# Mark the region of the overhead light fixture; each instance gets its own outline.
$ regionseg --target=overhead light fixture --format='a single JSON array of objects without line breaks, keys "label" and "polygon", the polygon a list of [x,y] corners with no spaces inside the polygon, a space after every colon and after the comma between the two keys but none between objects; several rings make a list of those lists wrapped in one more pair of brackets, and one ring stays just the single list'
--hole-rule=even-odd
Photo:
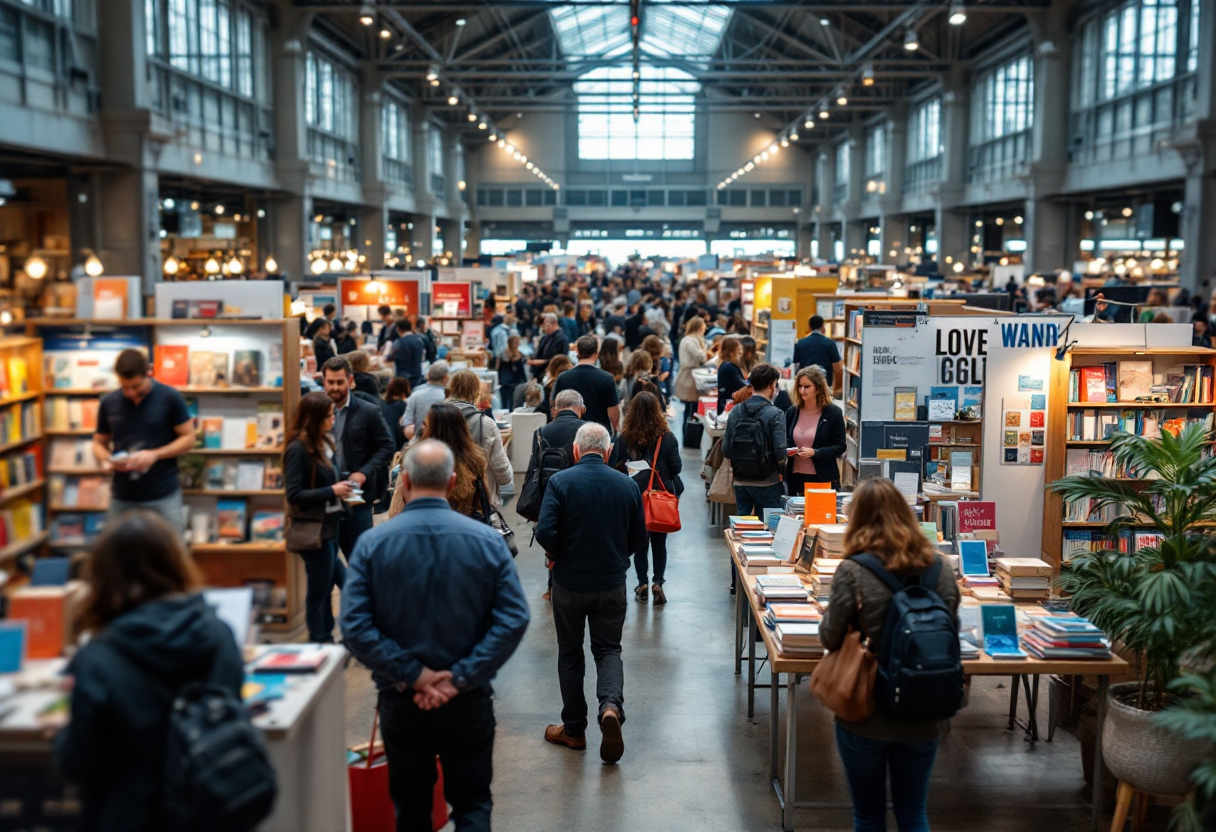
[{"label": "overhead light fixture", "polygon": [[225,208],[223,204],[217,204],[214,209],[214,213],[218,215],[223,215],[225,211]]},{"label": "overhead light fixture", "polygon": [[360,7],[359,18],[360,23],[365,26],[371,26],[375,21],[375,13],[373,8],[369,5],[366,4]]},{"label": "overhead light fixture", "polygon": [[213,255],[204,262],[204,272],[209,275],[214,275],[219,273],[221,268],[218,260]]},{"label": "overhead light fixture", "polygon": [[819,17],[819,24],[824,27],[830,26],[831,20],[825,17]]},{"label": "overhead light fixture", "polygon": [[482,121],[478,123],[478,128],[481,130],[485,130],[489,127],[485,121]]},{"label": "overhead light fixture", "polygon": [[491,132],[487,139],[492,142],[493,142],[497,141],[498,137],[496,133],[492,132]]},{"label": "overhead light fixture", "polygon": [[230,274],[241,274],[243,270],[243,263],[234,255],[227,263],[228,270]]},{"label": "overhead light fixture", "polygon": [[872,64],[867,64],[863,67],[862,78],[862,85],[868,87],[873,86],[875,81],[875,76],[874,69]]},{"label": "overhead light fixture", "polygon": [[343,261],[335,255],[329,262],[328,265],[329,270],[334,271],[341,271],[344,267]]},{"label": "overhead light fixture", "polygon": [[175,200],[172,198],[165,198],[162,203],[162,207],[166,210],[171,210],[175,208]]},{"label": "overhead light fixture", "polygon": [[477,114],[470,112],[467,116],[468,121],[473,122],[477,122],[478,118]]},{"label": "overhead light fixture", "polygon": [[458,18],[455,22],[456,27],[462,27],[466,25],[466,20],[463,18]]},{"label": "overhead light fixture", "polygon": [[789,147],[790,142],[788,138],[782,138],[780,143],[781,147],[785,148]]},{"label": "overhead light fixture", "polygon": [[809,130],[815,128],[815,123],[812,118],[807,117],[804,122],[804,128]]},{"label": "overhead light fixture", "polygon": [[48,271],[48,265],[45,260],[40,257],[35,255],[27,259],[22,269],[28,277],[35,280],[40,280],[44,278]]},{"label": "overhead light fixture", "polygon": [[392,32],[387,28],[381,28],[379,33],[379,37],[384,40],[389,40],[392,36]]},{"label": "overhead light fixture", "polygon": [[459,98],[457,94],[453,94],[448,97],[447,102],[450,106],[456,106],[459,102]]},{"label": "overhead light fixture", "polygon": [[818,115],[821,120],[826,120],[830,118],[830,113],[825,107],[820,110]]},{"label": "overhead light fixture", "polygon": [[437,80],[439,76],[439,68],[437,64],[431,64],[426,75],[426,80],[432,82]]},{"label": "overhead light fixture", "polygon": [[848,100],[846,95],[842,89],[838,94],[836,101],[838,106],[847,106]]},{"label": "overhead light fixture", "polygon": [[264,209],[258,209],[256,213],[256,214],[259,219],[261,218],[265,218],[266,214],[266,213]]},{"label": "overhead light fixture", "polygon": [[163,273],[168,276],[173,276],[177,274],[180,268],[180,263],[175,256],[171,254],[165,261],[163,265]]},{"label": "overhead light fixture", "polygon": [[269,255],[265,263],[265,271],[268,273],[276,273],[279,268],[277,261],[273,255]]},{"label": "overhead light fixture", "polygon": [[909,28],[905,35],[904,44],[904,48],[906,51],[913,52],[919,49],[919,45],[918,36],[915,29]]},{"label": "overhead light fixture", "polygon": [[[440,80],[437,78],[430,80],[429,84],[433,87],[437,87],[440,86]],[[400,45],[398,48],[399,51],[403,49]]]},{"label": "overhead light fixture", "polygon": [[950,13],[948,19],[948,23],[953,26],[960,26],[965,23],[967,16],[963,2],[960,0],[954,0],[951,5]]},{"label": "overhead light fixture", "polygon": [[91,277],[98,277],[104,273],[104,268],[102,263],[95,253],[90,252],[84,264],[84,270],[86,274]]},{"label": "overhead light fixture", "polygon": [[779,148],[777,144],[774,144],[768,148],[769,155],[775,155],[779,152]]},{"label": "overhead light fixture", "polygon": [[500,138],[497,142],[497,146],[500,148],[505,148],[506,144],[505,140],[504,140]]},{"label": "overhead light fixture", "polygon": [[795,131],[790,133],[789,138],[791,142],[799,140],[799,134]]},{"label": "overhead light fixture", "polygon": [[325,271],[327,267],[327,262],[322,258],[317,258],[312,261],[310,265],[310,270],[314,275],[319,275]]}]

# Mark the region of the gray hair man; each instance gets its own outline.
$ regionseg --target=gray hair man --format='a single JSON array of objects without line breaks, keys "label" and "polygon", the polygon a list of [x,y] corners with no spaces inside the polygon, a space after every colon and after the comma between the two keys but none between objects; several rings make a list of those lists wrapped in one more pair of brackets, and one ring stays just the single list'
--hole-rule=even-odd
[{"label": "gray hair man", "polygon": [[408,398],[401,421],[406,439],[412,440],[421,427],[430,408],[433,404],[441,402],[446,398],[446,388],[449,377],[449,364],[441,360],[431,363],[426,374],[427,382],[414,390]]},{"label": "gray hair man", "polygon": [[589,421],[578,428],[573,441],[574,466],[549,478],[536,529],[536,538],[553,561],[552,608],[558,644],[558,677],[563,700],[562,723],[546,727],[545,740],[573,750],[585,750],[588,709],[584,694],[584,631],[590,629],[591,650],[596,666],[601,760],[615,764],[623,755],[623,667],[621,659],[621,636],[626,613],[626,577],[631,555],[648,540],[640,492],[633,481],[607,464],[613,446],[607,428]]},{"label": "gray hair man", "polygon": [[568,338],[559,324],[557,315],[547,312],[542,319],[542,330],[543,334],[538,343],[534,352],[534,357],[528,360],[533,376],[538,380],[543,378],[545,370],[550,360],[555,356],[568,354],[570,345]]},{"label": "gray hair man", "polygon": [[354,551],[342,599],[341,624],[346,648],[371,671],[378,690],[380,724],[392,777],[389,787],[402,829],[429,829],[437,756],[441,762],[457,828],[490,830],[492,753],[495,733],[490,681],[516,649],[529,622],[529,612],[509,550],[496,530],[452,511],[446,499],[456,485],[452,450],[437,440],[423,440],[406,453],[402,474],[407,505],[400,514],[361,536]]}]

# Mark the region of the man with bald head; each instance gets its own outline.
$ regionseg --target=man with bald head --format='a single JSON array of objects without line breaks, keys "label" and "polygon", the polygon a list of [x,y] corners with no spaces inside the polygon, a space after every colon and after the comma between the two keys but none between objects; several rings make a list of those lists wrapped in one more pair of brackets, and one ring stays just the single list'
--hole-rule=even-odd
[{"label": "man with bald head", "polygon": [[616,763],[623,755],[623,667],[621,659],[621,636],[626,613],[626,574],[630,564],[630,553],[639,550],[647,540],[641,494],[634,481],[607,465],[612,445],[606,427],[590,421],[581,426],[575,436],[573,450],[576,465],[549,477],[536,529],[536,538],[553,562],[551,600],[558,645],[558,674],[563,701],[562,724],[546,727],[545,740],[575,750],[585,750],[588,709],[584,694],[584,630],[589,629],[597,676],[598,720],[601,732],[600,757],[606,763]]},{"label": "man with bald head", "polygon": [[492,754],[495,728],[490,680],[516,649],[529,622],[529,612],[509,550],[498,531],[454,512],[446,500],[456,485],[452,450],[435,439],[414,444],[404,458],[401,474],[406,505],[400,514],[361,536],[351,558],[342,600],[341,623],[345,646],[371,673],[379,693],[380,726],[391,772],[390,790],[397,812],[397,832],[430,832],[436,755],[442,761],[446,793],[458,829],[490,831]]}]

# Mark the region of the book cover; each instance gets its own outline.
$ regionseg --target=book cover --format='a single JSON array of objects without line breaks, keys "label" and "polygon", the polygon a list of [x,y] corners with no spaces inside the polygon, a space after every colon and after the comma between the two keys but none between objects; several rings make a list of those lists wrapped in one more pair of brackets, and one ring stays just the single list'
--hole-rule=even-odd
[{"label": "book cover", "polygon": [[189,316],[189,302],[186,300],[173,300],[171,310],[171,319],[187,319]]},{"label": "book cover", "polygon": [[980,530],[991,530],[996,529],[996,503],[991,501],[958,501],[959,532],[970,533]]},{"label": "book cover", "polygon": [[959,554],[962,574],[967,577],[984,576],[990,576],[986,542],[980,540],[959,540],[957,543]]},{"label": "book cover", "polygon": [[265,463],[261,460],[242,460],[237,463],[236,474],[236,491],[256,491],[261,489],[265,472]]},{"label": "book cover", "polygon": [[194,350],[189,352],[188,362],[189,366],[189,385],[193,387],[212,387],[216,385],[216,378],[213,363],[213,355],[212,351]]},{"label": "book cover", "polygon": [[936,387],[931,387],[928,403],[928,419],[932,421],[947,421],[954,420],[958,409],[958,388],[953,386],[945,387]]},{"label": "book cover", "polygon": [[176,388],[187,386],[189,381],[189,366],[188,362],[189,348],[183,345],[157,345],[154,349],[154,375],[157,381]]},{"label": "book cover", "polygon": [[1118,362],[1118,401],[1134,401],[1137,397],[1150,395],[1152,390],[1153,372],[1153,361],[1126,360]]},{"label": "book cover", "polygon": [[267,465],[264,473],[262,489],[267,490],[284,489],[284,481],[282,468],[278,465],[273,463]]},{"label": "book cover", "polygon": [[256,420],[256,439],[253,447],[260,448],[279,448],[283,445],[285,437],[285,423],[281,404],[270,402],[263,402],[258,404],[258,410]]},{"label": "book cover", "polygon": [[1105,372],[1102,366],[1086,366],[1081,368],[1081,402],[1107,402]]},{"label": "book cover", "polygon": [[273,341],[269,346],[267,364],[264,385],[271,387],[283,387],[283,345]]},{"label": "book cover", "polygon": [[1019,649],[1015,607],[1011,604],[984,604],[980,606],[981,626],[984,643],[984,651],[994,658],[1025,658],[1026,654]]},{"label": "book cover", "polygon": [[836,519],[837,494],[834,490],[818,488],[816,484],[807,484],[804,488],[805,501],[804,516],[804,525],[834,524]]},{"label": "book cover", "polygon": [[238,350],[233,353],[232,374],[232,384],[240,386],[255,387],[261,386],[262,370],[262,356],[260,352],[255,350]]},{"label": "book cover", "polygon": [[94,278],[93,283],[93,319],[121,320],[126,317],[128,298],[128,283],[126,279]]},{"label": "book cover", "polygon": [[197,300],[188,302],[189,318],[210,319],[217,318],[222,310],[222,301],[214,300]]},{"label": "book cover", "polygon": [[216,515],[218,536],[221,540],[236,541],[245,541],[246,521],[246,502],[242,500],[234,500],[222,499],[217,501]]},{"label": "book cover", "polygon": [[212,366],[215,377],[215,385],[219,387],[228,387],[230,382],[229,369],[229,357],[227,353],[223,352],[214,352],[212,355]]},{"label": "book cover", "polygon": [[950,489],[958,491],[971,491],[972,481],[973,452],[956,450],[952,454],[950,460]]},{"label": "book cover", "polygon": [[29,385],[28,365],[25,358],[15,354],[8,359],[7,368],[9,387],[7,394],[11,396],[22,395],[30,392]]},{"label": "book cover", "polygon": [[247,447],[249,420],[245,418],[233,418],[224,418],[223,423],[222,443],[220,447],[226,450],[241,450]]},{"label": "book cover", "polygon": [[226,476],[226,470],[232,465],[228,462],[220,461],[207,464],[205,478],[205,489],[211,491],[218,491],[223,489]]},{"label": "book cover", "polygon": [[982,386],[962,386],[961,407],[974,407],[978,409],[982,407],[983,390]]},{"label": "book cover", "polygon": [[894,392],[894,419],[898,421],[914,421],[916,417],[917,387],[895,387]]},{"label": "book cover", "polygon": [[25,658],[27,623],[23,620],[0,620],[0,674],[16,673],[21,670]]},{"label": "book cover", "polygon": [[281,542],[284,538],[284,528],[285,520],[283,511],[257,510],[253,514],[250,524],[250,541],[269,542]]},{"label": "book cover", "polygon": [[255,663],[252,669],[253,673],[309,673],[316,672],[325,662],[327,657],[323,650],[305,648],[294,650],[282,649],[269,651]]},{"label": "book cover", "polygon": [[225,420],[221,417],[205,417],[201,421],[203,436],[203,447],[209,449],[219,449],[223,447],[223,441],[225,426]]}]

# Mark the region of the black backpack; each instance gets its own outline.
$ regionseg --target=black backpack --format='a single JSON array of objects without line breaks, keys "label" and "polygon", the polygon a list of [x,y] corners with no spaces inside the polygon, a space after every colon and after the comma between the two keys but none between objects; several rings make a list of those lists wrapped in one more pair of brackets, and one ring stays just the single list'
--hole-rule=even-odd
[{"label": "black backpack", "polygon": [[735,480],[753,481],[768,479],[776,470],[776,464],[770,429],[757,416],[762,409],[772,404],[764,400],[758,409],[750,409],[750,400],[734,408],[741,410],[741,418],[735,424],[732,437],[730,459]]},{"label": "black backpack", "polygon": [[879,558],[867,553],[852,556],[852,560],[874,573],[893,592],[879,649],[875,696],[876,705],[889,716],[904,720],[938,720],[950,718],[963,706],[964,680],[957,616],[935,591],[942,567],[940,559],[922,573],[918,581],[905,584],[885,567]]},{"label": "black backpack", "polygon": [[260,733],[252,724],[242,703],[224,687],[197,682],[185,685],[174,699],[168,725],[162,798],[166,829],[175,832],[242,832],[253,829],[272,812],[277,792],[276,776]]},{"label": "black backpack", "polygon": [[529,470],[520,491],[516,506],[517,513],[523,518],[532,522],[538,521],[546,487],[549,480],[553,475],[570,467],[572,463],[565,447],[551,445],[545,438],[542,431],[538,430],[534,435],[533,459],[535,464]]}]

